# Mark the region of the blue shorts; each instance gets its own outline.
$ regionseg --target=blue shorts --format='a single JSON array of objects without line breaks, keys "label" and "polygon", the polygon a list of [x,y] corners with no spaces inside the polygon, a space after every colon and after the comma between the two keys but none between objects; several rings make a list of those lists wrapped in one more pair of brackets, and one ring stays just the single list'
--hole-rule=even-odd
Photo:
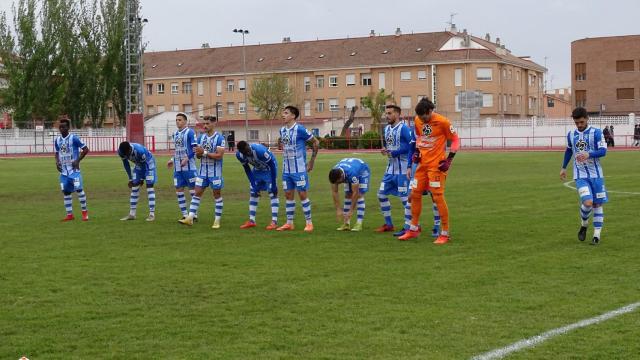
[{"label": "blue shorts", "polygon": [[405,174],[385,174],[380,184],[379,192],[377,193],[384,195],[392,195],[401,197],[408,196],[409,190],[409,180]]},{"label": "blue shorts", "polygon": [[587,200],[591,200],[595,204],[603,204],[608,202],[608,198],[603,178],[593,178],[589,179],[576,179],[576,188],[580,197],[581,203]]},{"label": "blue shorts", "polygon": [[195,186],[197,186],[203,188],[211,187],[214,190],[221,190],[224,186],[224,181],[223,177],[215,177],[197,176],[195,180]]},{"label": "blue shorts", "polygon": [[132,181],[134,185],[138,185],[142,183],[142,182],[146,182],[147,186],[152,186],[156,183],[157,176],[155,167],[151,169],[147,166],[140,166],[136,165],[132,172]]},{"label": "blue shorts", "polygon": [[[370,175],[371,174],[367,173],[362,176],[358,177],[359,193],[363,195],[367,193],[369,189]],[[344,189],[345,193],[346,196],[350,196],[352,192],[351,191],[351,184],[349,183],[345,183]]]},{"label": "blue shorts", "polygon": [[253,175],[255,187],[250,189],[252,193],[256,194],[262,191],[271,192],[272,183],[271,178],[271,173],[268,171],[253,171],[252,175]]},{"label": "blue shorts", "polygon": [[182,188],[187,187],[193,189],[195,185],[197,174],[195,170],[190,170],[186,171],[174,171],[174,184],[175,188]]},{"label": "blue shorts", "polygon": [[82,177],[80,172],[76,172],[68,176],[60,175],[60,184],[61,190],[65,193],[71,193],[75,191],[81,191],[83,188],[83,182]]},{"label": "blue shorts", "polygon": [[308,176],[306,172],[300,173],[283,173],[282,177],[283,185],[283,190],[288,191],[293,190],[302,191],[306,191],[309,189],[309,185]]}]

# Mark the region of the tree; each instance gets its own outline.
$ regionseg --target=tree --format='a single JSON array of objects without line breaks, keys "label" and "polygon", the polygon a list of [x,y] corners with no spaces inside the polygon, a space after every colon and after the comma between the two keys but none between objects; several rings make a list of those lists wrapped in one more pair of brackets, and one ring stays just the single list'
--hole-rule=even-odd
[{"label": "tree", "polygon": [[362,106],[370,111],[371,116],[373,120],[371,127],[371,130],[380,133],[381,119],[384,112],[384,108],[387,102],[393,98],[393,94],[387,94],[384,89],[380,89],[377,93],[371,92],[366,96],[362,100]]},{"label": "tree", "polygon": [[105,94],[107,101],[111,101],[118,117],[123,123],[126,119],[126,77],[125,46],[124,42],[125,34],[125,0],[101,0],[100,5],[102,17],[101,27],[101,31],[104,43],[103,56],[102,76],[104,80]]},{"label": "tree", "polygon": [[255,79],[251,88],[250,103],[256,108],[261,119],[266,120],[272,120],[278,116],[283,110],[286,105],[289,104],[293,96],[293,91],[289,88],[287,80],[283,75],[278,74],[274,74],[266,77]]}]

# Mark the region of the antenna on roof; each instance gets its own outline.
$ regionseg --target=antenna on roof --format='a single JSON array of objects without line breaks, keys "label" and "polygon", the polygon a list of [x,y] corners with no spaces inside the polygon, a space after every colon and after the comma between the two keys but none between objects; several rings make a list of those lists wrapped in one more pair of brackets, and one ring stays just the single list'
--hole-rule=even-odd
[{"label": "antenna on roof", "polygon": [[454,22],[454,17],[459,14],[457,13],[450,13],[450,20],[447,22],[446,22],[449,26],[448,31],[455,33],[457,33],[457,31],[456,26]]}]

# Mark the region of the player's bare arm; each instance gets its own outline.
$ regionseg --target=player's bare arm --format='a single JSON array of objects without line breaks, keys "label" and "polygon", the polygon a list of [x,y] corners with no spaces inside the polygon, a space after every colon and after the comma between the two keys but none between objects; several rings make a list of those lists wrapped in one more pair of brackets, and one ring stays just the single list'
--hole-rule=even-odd
[{"label": "player's bare arm", "polygon": [[336,217],[337,221],[342,221],[343,219],[343,215],[342,211],[340,207],[338,193],[338,184],[331,184],[333,201],[334,202],[334,206],[336,210]]},{"label": "player's bare arm", "polygon": [[307,171],[310,172],[313,170],[314,162],[319,150],[319,140],[315,137],[309,140],[311,142],[312,148],[312,155],[310,160],[307,164]]}]

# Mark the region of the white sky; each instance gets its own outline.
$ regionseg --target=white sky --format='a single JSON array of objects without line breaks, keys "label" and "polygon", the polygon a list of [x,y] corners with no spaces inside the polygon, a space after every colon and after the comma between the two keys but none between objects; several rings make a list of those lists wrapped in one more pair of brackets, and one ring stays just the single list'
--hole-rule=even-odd
[{"label": "white sky", "polygon": [[[217,0],[141,0],[143,17],[149,20],[145,28],[144,38],[148,43],[147,51],[195,48],[206,42],[215,47],[241,44],[241,36],[232,32],[233,28],[245,28],[251,32],[245,37],[248,44],[280,42],[285,35],[291,37],[292,41],[367,36],[371,29],[385,35],[392,34],[398,26],[404,33],[441,31],[445,29],[450,13],[458,13],[453,21],[460,30],[466,28],[473,35],[482,37],[488,32],[493,40],[497,37],[517,56],[529,55],[538,63],[549,68],[547,88],[570,86],[570,41],[588,37],[640,34],[640,0],[532,0],[528,1],[506,0],[463,1],[459,0],[400,0],[394,1],[366,0],[252,0],[225,1]],[[0,10],[10,12],[12,0],[0,0]]]}]

